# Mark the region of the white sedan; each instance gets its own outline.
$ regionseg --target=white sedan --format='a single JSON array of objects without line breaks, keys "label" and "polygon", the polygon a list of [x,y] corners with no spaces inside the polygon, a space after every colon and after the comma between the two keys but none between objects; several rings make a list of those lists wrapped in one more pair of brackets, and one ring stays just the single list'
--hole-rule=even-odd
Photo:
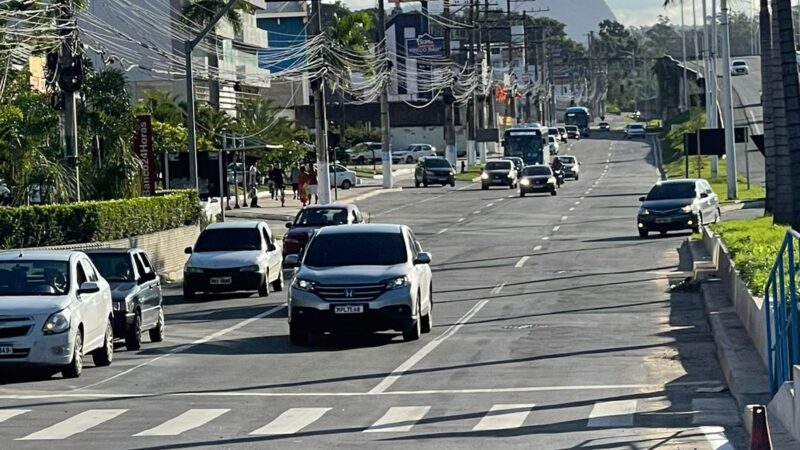
[{"label": "white sedan", "polygon": [[4,318],[0,323],[3,338],[0,342],[0,371],[7,372],[10,365],[58,367],[65,378],[78,378],[83,370],[83,356],[88,353],[92,355],[95,366],[108,366],[112,363],[114,350],[112,297],[109,285],[99,274],[92,262],[84,253],[76,251],[40,251],[18,252],[0,252],[0,317]]},{"label": "white sedan", "polygon": [[548,135],[548,140],[550,148],[550,154],[552,155],[556,155],[559,153],[560,145],[558,141],[554,135]]},{"label": "white sedan", "polygon": [[349,189],[357,184],[357,173],[338,164],[331,164],[329,168],[330,187],[335,187],[337,186],[342,189]]},{"label": "white sedan", "polygon": [[394,163],[404,163],[411,164],[417,162],[422,158],[432,156],[437,156],[436,148],[429,144],[412,144],[407,147],[397,150],[392,150],[392,159]]},{"label": "white sedan", "polygon": [[731,64],[731,74],[735,76],[738,75],[745,75],[749,74],[749,67],[745,61],[741,60],[734,60]]}]

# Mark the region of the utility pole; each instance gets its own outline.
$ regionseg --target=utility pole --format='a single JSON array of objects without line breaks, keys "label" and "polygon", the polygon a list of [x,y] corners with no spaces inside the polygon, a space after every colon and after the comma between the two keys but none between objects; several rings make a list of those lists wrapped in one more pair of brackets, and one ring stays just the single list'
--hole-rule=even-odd
[{"label": "utility pole", "polygon": [[[480,96],[476,98],[475,104],[476,114],[476,121],[478,129],[486,129],[486,111],[485,106],[487,101],[485,97],[486,87],[484,83],[484,69],[486,63],[488,62],[482,49],[483,37],[483,29],[478,27],[477,38],[474,43],[475,47],[474,54],[476,55],[479,75],[479,88]],[[487,142],[476,143],[481,164],[485,164],[487,157]],[[476,20],[476,25],[480,20],[480,0],[474,0]],[[488,13],[484,18],[488,20]]]},{"label": "utility pole", "polygon": [[195,190],[199,192],[199,184],[197,168],[197,157],[195,115],[194,83],[193,74],[192,53],[194,49],[202,40],[216,25],[223,16],[227,14],[234,5],[237,0],[228,0],[224,7],[219,11],[198,35],[193,39],[184,42],[185,62],[185,72],[187,111],[187,124],[189,155],[189,175],[191,184]]},{"label": "utility pole", "polygon": [[59,34],[63,37],[59,53],[59,73],[58,84],[62,91],[64,99],[64,114],[63,119],[65,130],[65,157],[74,170],[76,179],[76,201],[81,202],[81,195],[80,170],[78,156],[78,144],[77,111],[76,97],[82,83],[82,70],[81,57],[78,51],[77,33],[72,0],[61,0],[57,22],[59,29]]},{"label": "utility pole", "polygon": [[[330,203],[330,190],[327,133],[326,102],[325,93],[324,74],[312,80],[312,84],[315,118],[317,172],[318,182],[317,186],[320,203],[325,204]],[[320,0],[312,0],[311,29],[313,35],[317,35],[322,32],[321,21]]]},{"label": "utility pole", "polygon": [[513,70],[513,33],[511,21],[511,0],[507,0],[507,18],[509,30],[508,45],[508,79],[510,84],[509,89],[509,107],[511,114],[511,126],[516,125],[517,118],[516,109],[516,104],[513,80],[514,71]]},{"label": "utility pole", "polygon": [[595,79],[594,75],[593,62],[594,57],[593,52],[593,31],[588,32],[588,56],[589,76],[591,81],[590,96],[590,106],[593,112],[599,110],[599,108],[595,109],[595,105],[594,103],[596,87]]},{"label": "utility pole", "polygon": [[[719,110],[719,91],[717,75],[717,67],[718,41],[719,37],[717,27],[717,5],[716,0],[712,0],[711,23],[711,33],[710,37],[711,41],[711,58],[710,63],[713,95],[712,110],[712,123],[714,128],[720,127]],[[718,157],[714,154],[711,158],[711,177],[715,179],[718,175]],[[727,72],[731,72],[728,66]]]},{"label": "utility pole", "polygon": [[[487,68],[488,80],[489,84],[488,93],[486,96],[486,122],[487,128],[496,128],[495,100],[493,76],[493,67],[491,57],[491,41],[490,28],[487,28],[485,39],[485,50],[484,57]],[[497,142],[491,143],[484,143],[484,148],[481,157],[482,163],[485,163],[489,147],[493,152],[497,152]],[[485,0],[485,19],[488,24],[489,16],[489,8],[490,4],[489,0]]]},{"label": "utility pole", "polygon": [[690,110],[690,100],[688,80],[687,58],[686,45],[686,35],[684,15],[684,1],[680,0],[681,18],[682,51],[683,73],[683,85],[684,89],[683,102],[685,110]]},{"label": "utility pole", "polygon": [[727,0],[721,0],[721,14],[723,65],[726,69],[723,78],[723,111],[726,151],[727,184],[728,200],[733,200],[738,199],[736,158],[732,98],[732,90],[730,64],[730,46],[729,31],[728,8]]},{"label": "utility pole", "polygon": [[[477,103],[474,89],[473,89],[468,102],[467,109],[468,140],[467,145],[467,166],[470,167],[474,166],[476,161],[476,111]],[[469,49],[467,55],[467,66],[475,73],[477,69],[475,54],[475,2],[471,1],[469,7],[469,23],[473,27],[469,32]]]},{"label": "utility pole", "polygon": [[[443,97],[444,115],[444,122],[443,127],[445,146],[445,155],[448,161],[455,167],[457,162],[457,157],[455,133],[454,114],[452,96],[452,88],[445,88]],[[443,16],[445,19],[445,24],[443,24],[444,33],[445,57],[448,62],[452,62],[451,57],[451,47],[450,26],[446,24],[450,17],[450,2],[446,0],[443,4]]]},{"label": "utility pole", "polygon": [[710,55],[710,41],[709,24],[707,14],[707,0],[701,0],[702,4],[703,24],[704,29],[703,44],[703,60],[705,84],[706,114],[706,128],[717,128],[712,122],[712,113],[715,102],[715,96],[712,87],[716,85],[711,76],[712,71],[710,66],[711,62]]},{"label": "utility pole", "polygon": [[[384,81],[381,87],[380,98],[380,111],[382,134],[382,162],[383,184],[383,189],[391,189],[393,184],[392,175],[391,143],[390,136],[390,124],[388,94],[388,82]],[[379,30],[379,50],[382,58],[387,58],[387,53],[385,35],[386,26],[385,19],[385,15],[384,0],[378,0]]]}]

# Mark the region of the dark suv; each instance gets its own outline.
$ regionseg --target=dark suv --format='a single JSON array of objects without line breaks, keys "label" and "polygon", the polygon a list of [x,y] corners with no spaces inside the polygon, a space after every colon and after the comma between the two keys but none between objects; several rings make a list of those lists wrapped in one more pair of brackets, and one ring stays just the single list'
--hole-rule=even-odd
[{"label": "dark suv", "polygon": [[445,185],[455,186],[455,170],[446,159],[439,157],[425,157],[418,162],[415,171],[415,187],[422,185],[426,187],[430,184],[435,184],[440,183],[444,186]]}]

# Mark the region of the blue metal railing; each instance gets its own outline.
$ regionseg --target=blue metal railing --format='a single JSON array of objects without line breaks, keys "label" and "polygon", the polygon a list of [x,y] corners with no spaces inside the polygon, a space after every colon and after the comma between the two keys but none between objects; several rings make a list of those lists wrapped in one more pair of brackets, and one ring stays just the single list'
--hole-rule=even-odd
[{"label": "blue metal railing", "polygon": [[800,241],[800,233],[789,228],[780,249],[765,288],[765,299],[764,308],[766,323],[767,355],[770,384],[770,391],[774,395],[783,383],[792,379],[792,366],[800,363],[800,329],[798,315],[797,278],[797,246]]}]

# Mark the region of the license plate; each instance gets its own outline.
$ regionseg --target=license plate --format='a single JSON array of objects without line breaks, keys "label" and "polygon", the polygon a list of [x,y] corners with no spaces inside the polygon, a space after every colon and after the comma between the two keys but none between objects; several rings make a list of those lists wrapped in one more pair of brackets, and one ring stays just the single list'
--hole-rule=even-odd
[{"label": "license plate", "polygon": [[213,285],[228,285],[232,283],[232,281],[231,277],[214,277],[210,279],[210,284]]},{"label": "license plate", "polygon": [[672,221],[672,219],[670,218],[657,218],[655,222],[658,223],[671,223]]},{"label": "license plate", "polygon": [[334,307],[334,314],[356,314],[363,313],[364,309],[363,305],[338,305]]},{"label": "license plate", "polygon": [[0,355],[9,355],[13,354],[13,347],[9,346],[0,346]]}]

